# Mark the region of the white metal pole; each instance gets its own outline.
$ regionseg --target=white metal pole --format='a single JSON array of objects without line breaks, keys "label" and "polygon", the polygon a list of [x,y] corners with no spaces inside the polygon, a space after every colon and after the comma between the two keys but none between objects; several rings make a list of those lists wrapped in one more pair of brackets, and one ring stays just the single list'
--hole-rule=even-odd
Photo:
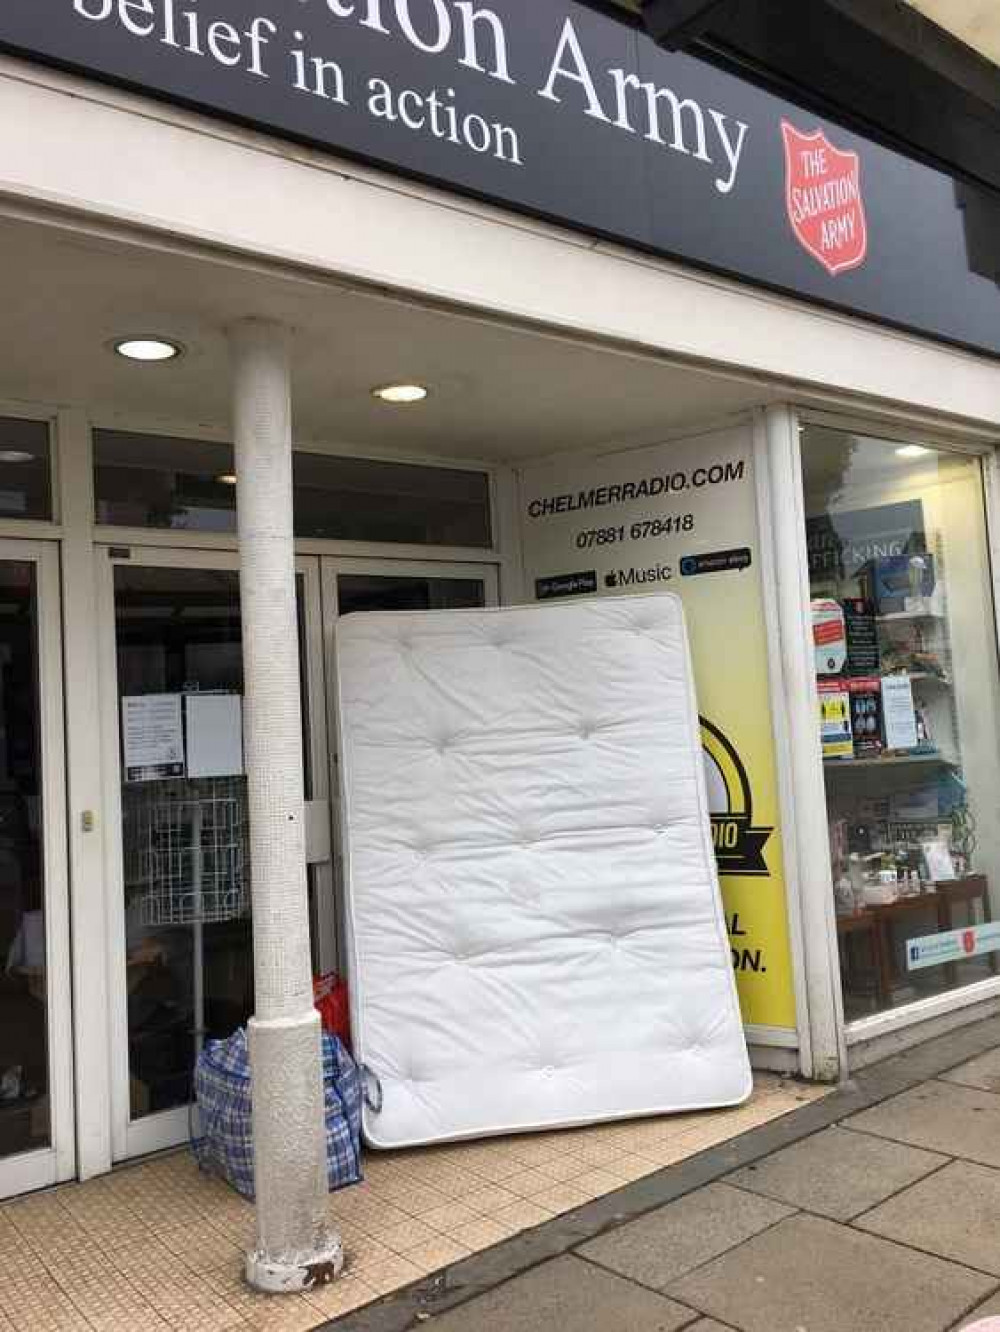
[{"label": "white metal pole", "polygon": [[337,1275],[344,1264],[340,1239],[326,1221],[327,1186],[320,1025],[312,995],[304,817],[302,729],[292,514],[292,452],[289,330],[266,320],[243,320],[230,330],[233,382],[233,420],[237,477],[246,717],[245,735],[250,834],[256,1012],[249,1025],[253,1099],[257,1244],[246,1260],[247,1280],[258,1289],[273,1292],[297,1291]]},{"label": "white metal pole", "polygon": [[201,801],[196,794],[194,801],[191,821],[192,851],[193,946],[193,976],[194,1048],[196,1061],[200,1056],[204,1047],[205,1029],[204,927],[203,860],[203,813]]},{"label": "white metal pole", "polygon": [[809,573],[805,549],[805,507],[797,419],[792,409],[782,406],[765,409],[766,453],[772,496],[773,545],[778,595],[779,647],[786,694],[776,705],[784,707],[791,764],[795,830],[795,874],[799,887],[813,1078],[836,1082],[845,1072],[846,1051],[821,745],[817,715],[814,655],[812,644]]}]

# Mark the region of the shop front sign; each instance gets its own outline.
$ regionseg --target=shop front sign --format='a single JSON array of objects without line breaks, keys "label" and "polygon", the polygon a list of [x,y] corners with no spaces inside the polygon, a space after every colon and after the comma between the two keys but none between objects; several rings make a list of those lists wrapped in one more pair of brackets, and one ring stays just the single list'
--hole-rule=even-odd
[{"label": "shop front sign", "polygon": [[672,590],[685,606],[698,697],[708,801],[733,960],[745,1021],[765,1027],[795,1029],[796,1017],[781,839],[750,435],[746,429],[733,429],[641,450],[529,466],[520,474],[521,534],[529,586],[538,600],[585,595],[617,596]]},{"label": "shop front sign", "polygon": [[161,0],[5,0],[0,9],[0,49],[57,64],[688,262],[991,352],[1000,352],[1000,292],[992,279],[971,272],[966,243],[966,191],[946,175],[857,135],[703,60],[660,50],[636,25],[579,0]]}]

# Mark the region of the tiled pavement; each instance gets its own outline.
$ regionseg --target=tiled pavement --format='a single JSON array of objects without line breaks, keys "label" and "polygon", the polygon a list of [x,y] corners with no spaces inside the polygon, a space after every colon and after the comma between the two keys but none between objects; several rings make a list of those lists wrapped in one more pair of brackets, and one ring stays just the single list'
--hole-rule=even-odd
[{"label": "tiled pavement", "polygon": [[349,1252],[349,1276],[329,1287],[292,1300],[269,1300],[248,1292],[239,1276],[240,1249],[249,1236],[249,1208],[179,1155],[0,1208],[0,1332],[262,1329],[297,1332],[322,1325],[344,1332],[398,1332],[423,1326],[439,1332],[673,1332],[951,1332],[1000,1312],[1000,1023],[999,1018],[965,1029],[876,1066],[829,1096],[763,1077],[750,1107],[732,1111],[373,1158],[366,1184],[332,1200]]},{"label": "tiled pavement", "polygon": [[447,1273],[337,1323],[337,1332],[397,1332],[423,1325],[435,1332],[550,1332],[554,1324],[571,1332],[948,1332],[1000,1313],[1000,1020],[991,1020],[918,1048],[859,1074],[856,1080],[826,1099],[659,1173],[451,1268]]},{"label": "tiled pavement", "polygon": [[[815,1101],[822,1091],[766,1076],[757,1078],[753,1101],[738,1109],[368,1158],[365,1184],[332,1197],[330,1213],[342,1229],[348,1257],[348,1278],[305,1296],[275,1300],[250,1293],[241,1280],[241,1254],[252,1234],[252,1208],[221,1184],[200,1175],[187,1152],[151,1161],[82,1185],[70,1186],[0,1207],[0,1332],[167,1332],[213,1332],[249,1328],[303,1332],[415,1282],[441,1283],[440,1270],[549,1221],[718,1144]],[[658,1298],[618,1280],[637,1316]]]}]

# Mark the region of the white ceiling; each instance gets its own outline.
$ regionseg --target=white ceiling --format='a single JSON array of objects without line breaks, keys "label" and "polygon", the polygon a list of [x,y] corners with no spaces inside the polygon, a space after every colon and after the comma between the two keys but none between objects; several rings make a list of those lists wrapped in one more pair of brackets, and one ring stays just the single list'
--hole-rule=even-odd
[{"label": "white ceiling", "polygon": [[[477,318],[427,310],[375,295],[176,254],[149,251],[26,222],[0,220],[0,399],[86,405],[103,419],[142,418],[189,428],[226,429],[228,381],[224,327],[246,315],[278,317],[296,326],[295,409],[298,438],[374,449],[487,459],[510,459],[578,448],[653,443],[665,435],[774,398],[760,384],[574,344],[539,333],[517,332]],[[138,366],[121,361],[106,345],[123,334],[156,332],[175,337],[189,349],[183,359],[165,366]],[[398,378],[426,383],[433,391],[425,405],[391,409],[371,399],[370,388]]]},{"label": "white ceiling", "polygon": [[996,0],[906,0],[915,8],[940,27],[996,64],[1000,64],[1000,3]]}]

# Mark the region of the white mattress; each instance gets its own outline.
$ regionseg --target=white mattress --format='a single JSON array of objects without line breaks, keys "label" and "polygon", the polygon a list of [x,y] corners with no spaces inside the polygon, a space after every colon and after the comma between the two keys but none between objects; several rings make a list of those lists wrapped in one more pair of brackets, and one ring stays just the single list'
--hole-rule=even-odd
[{"label": "white mattress", "polygon": [[337,633],[347,924],[356,1055],[381,1089],[381,1107],[365,1107],[365,1135],[374,1147],[389,1148],[739,1103],[750,1094],[751,1081],[713,855],[695,698],[682,607],[675,595],[663,594],[500,610],[351,615],[340,621]]}]

